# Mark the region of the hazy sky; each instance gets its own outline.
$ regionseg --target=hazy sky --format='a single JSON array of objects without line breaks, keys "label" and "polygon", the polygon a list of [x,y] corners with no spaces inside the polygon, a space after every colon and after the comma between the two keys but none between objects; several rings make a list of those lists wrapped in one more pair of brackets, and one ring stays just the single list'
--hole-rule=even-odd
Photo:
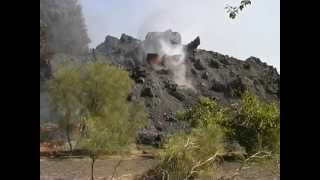
[{"label": "hazy sky", "polygon": [[143,40],[147,32],[152,31],[162,31],[170,29],[181,33],[183,43],[187,43],[199,35],[201,40],[200,48],[214,51],[244,60],[250,56],[255,56],[267,63],[276,67],[280,72],[280,0],[252,0],[252,4],[245,9],[236,19],[230,19],[224,8],[227,4],[239,4],[241,0],[80,0],[88,29],[88,33],[92,42],[89,46],[94,47],[103,42],[108,34],[119,38],[122,32]]}]

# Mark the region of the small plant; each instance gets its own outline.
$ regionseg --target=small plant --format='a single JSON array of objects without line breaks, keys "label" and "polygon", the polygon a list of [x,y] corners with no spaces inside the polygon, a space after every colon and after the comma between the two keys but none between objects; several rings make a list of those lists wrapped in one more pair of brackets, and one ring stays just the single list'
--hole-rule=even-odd
[{"label": "small plant", "polygon": [[185,116],[186,112],[184,111],[183,111],[180,110],[176,112],[175,116],[177,120],[181,121],[185,120]]},{"label": "small plant", "polygon": [[186,111],[184,119],[190,122],[192,127],[207,127],[213,125],[222,124],[228,121],[232,116],[231,117],[230,109],[222,106],[216,101],[206,97],[200,97],[199,100],[198,104],[191,108]]},{"label": "small plant", "polygon": [[47,142],[49,139],[49,132],[47,131],[41,131],[40,134],[40,142]]}]

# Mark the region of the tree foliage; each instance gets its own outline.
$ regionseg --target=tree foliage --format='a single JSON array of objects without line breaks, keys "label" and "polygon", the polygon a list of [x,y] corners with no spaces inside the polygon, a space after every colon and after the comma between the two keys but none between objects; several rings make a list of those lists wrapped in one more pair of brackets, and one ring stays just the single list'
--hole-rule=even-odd
[{"label": "tree foliage", "polygon": [[227,119],[232,117],[231,116],[230,109],[222,106],[218,102],[207,97],[200,97],[199,100],[198,104],[187,110],[184,115],[183,119],[190,122],[192,127],[203,127],[207,128],[212,125],[217,125],[227,121]]},{"label": "tree foliage", "polygon": [[72,152],[72,132],[74,125],[80,120],[79,112],[81,109],[81,104],[78,97],[81,97],[81,82],[80,75],[81,75],[79,66],[72,66],[69,64],[63,64],[63,67],[58,68],[51,79],[48,82],[48,89],[49,99],[50,105],[54,112],[56,112],[59,118],[59,127],[65,130],[67,139],[69,147]]},{"label": "tree foliage", "polygon": [[168,138],[164,146],[165,148],[163,152],[159,154],[160,164],[155,168],[148,172],[157,178],[172,179],[193,179],[201,174],[209,172],[219,161],[224,151],[224,145],[226,129],[222,125],[228,116],[227,113],[227,109],[218,104],[217,102],[205,97],[201,97],[198,104],[190,109],[183,113],[179,112],[180,120],[185,120],[190,122],[193,128],[190,133],[184,132],[180,132]]},{"label": "tree foliage", "polygon": [[84,128],[82,133],[76,138],[77,142],[76,148],[86,150],[89,154],[89,156],[92,160],[92,175],[95,160],[102,154],[112,154],[126,152],[130,144],[135,142],[138,129],[144,126],[146,118],[146,114],[144,111],[143,106],[138,104],[127,101],[127,97],[133,85],[133,80],[130,79],[128,72],[117,67],[98,62],[80,65],[70,64],[65,64],[56,71],[53,77],[49,82],[49,92],[51,104],[60,115],[61,119],[61,127],[66,129],[68,140],[70,147],[72,150],[71,139],[71,131],[75,124],[81,124]]},{"label": "tree foliage", "polygon": [[129,77],[128,72],[113,66],[100,63],[93,63],[83,67],[82,72],[82,93],[80,100],[83,110],[83,114],[85,117],[84,122],[87,126],[87,134],[80,139],[79,147],[81,148],[88,149],[92,154],[97,155],[101,153],[108,154],[113,154],[125,149],[126,146],[135,141],[136,134],[138,129],[143,126],[146,119],[146,115],[142,105],[131,103],[127,101],[127,97],[132,88],[133,82]]},{"label": "tree foliage", "polygon": [[224,8],[226,9],[228,14],[230,15],[228,16],[232,19],[235,19],[236,17],[239,13],[239,11],[241,11],[247,6],[251,4],[251,0],[241,0],[240,5],[238,6],[232,6],[228,5]]},{"label": "tree foliage", "polygon": [[246,147],[248,152],[255,152],[259,150],[266,149],[273,151],[279,151],[280,121],[280,114],[279,109],[277,104],[273,102],[267,102],[262,100],[258,97],[250,92],[246,91],[242,96],[241,100],[237,109],[237,115],[235,119],[231,128],[233,128],[235,132],[235,137],[242,145]]},{"label": "tree foliage", "polygon": [[[209,176],[215,173],[214,168],[222,157],[230,155],[229,142],[236,140],[249,151],[250,159],[262,153],[267,153],[268,156],[259,156],[259,158],[266,157],[274,157],[268,154],[272,153],[277,154],[279,147],[279,109],[275,103],[266,102],[260,99],[252,93],[245,91],[242,95],[239,103],[234,106],[228,107],[224,107],[217,102],[208,98],[201,97],[198,104],[189,109],[185,112],[177,112],[178,119],[191,122],[192,129],[190,133],[184,132],[177,133],[172,136],[165,142],[165,151],[159,154],[160,164],[148,172],[148,176],[154,176],[159,179],[195,179],[196,177]],[[245,152],[231,152],[231,155],[240,157],[244,159]],[[246,164],[247,158],[244,162]]]},{"label": "tree foliage", "polygon": [[[92,138],[91,133],[100,132],[102,136],[108,139],[107,152],[116,152],[124,145],[133,141],[135,137],[134,133],[136,132],[137,128],[141,126],[146,118],[142,105],[127,102],[127,96],[131,90],[133,82],[129,77],[128,72],[117,67],[98,62],[81,65],[71,64],[69,61],[58,67],[48,85],[48,89],[51,105],[60,116],[61,121],[60,126],[67,130],[69,138],[75,124],[83,124],[88,130],[86,138]],[[103,134],[103,128],[107,130],[108,134]]]}]

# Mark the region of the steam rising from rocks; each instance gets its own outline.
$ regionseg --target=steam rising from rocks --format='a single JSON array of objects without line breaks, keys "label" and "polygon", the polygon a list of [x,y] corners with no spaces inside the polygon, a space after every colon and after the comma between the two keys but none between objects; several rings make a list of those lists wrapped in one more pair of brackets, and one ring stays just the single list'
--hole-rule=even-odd
[{"label": "steam rising from rocks", "polygon": [[[144,42],[142,46],[145,54],[151,53],[158,54],[160,61],[161,65],[157,64],[151,64],[154,70],[159,70],[166,69],[173,73],[173,79],[178,86],[188,88],[193,88],[191,81],[186,78],[186,64],[185,66],[186,53],[184,47],[181,43],[181,36],[178,32],[173,32],[170,30],[163,32],[154,32],[148,33]],[[145,55],[144,58],[145,60]]]},{"label": "steam rising from rocks", "polygon": [[175,45],[169,44],[162,40],[160,40],[161,48],[162,53],[168,56],[174,56],[178,58],[172,59],[174,58],[169,58],[168,60],[164,62],[165,66],[172,72],[173,72],[173,80],[180,86],[184,86],[188,88],[193,88],[191,82],[186,77],[186,72],[185,57],[186,57],[184,49],[182,45],[181,44]]}]

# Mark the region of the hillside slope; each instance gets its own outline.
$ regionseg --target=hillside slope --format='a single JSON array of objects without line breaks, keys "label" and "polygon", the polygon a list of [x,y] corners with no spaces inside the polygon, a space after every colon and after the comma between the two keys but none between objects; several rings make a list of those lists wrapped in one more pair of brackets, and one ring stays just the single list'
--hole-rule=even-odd
[{"label": "hillside slope", "polygon": [[130,72],[132,77],[136,82],[135,86],[128,98],[129,100],[143,102],[150,116],[150,125],[140,133],[140,142],[147,144],[158,144],[163,135],[177,130],[181,128],[187,128],[188,124],[175,120],[175,113],[184,109],[195,103],[199,96],[206,96],[216,99],[222,103],[229,104],[238,100],[242,91],[249,90],[267,100],[279,101],[280,93],[280,76],[275,68],[264,63],[258,58],[254,57],[250,57],[243,61],[229,56],[220,54],[216,52],[197,49],[200,42],[199,36],[193,41],[186,45],[181,45],[181,34],[168,30],[164,32],[151,32],[147,34],[146,39],[142,41],[124,34],[119,39],[111,36],[107,36],[104,42],[97,46],[93,54],[105,56],[108,63],[124,66]]}]

